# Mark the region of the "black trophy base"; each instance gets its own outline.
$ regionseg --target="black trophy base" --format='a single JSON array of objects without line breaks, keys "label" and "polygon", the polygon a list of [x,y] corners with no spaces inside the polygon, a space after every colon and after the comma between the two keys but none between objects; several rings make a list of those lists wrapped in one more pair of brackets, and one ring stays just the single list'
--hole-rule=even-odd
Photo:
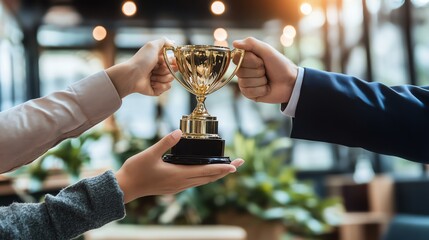
[{"label": "black trophy base", "polygon": [[217,164],[227,164],[231,163],[229,157],[224,157],[224,151],[225,141],[221,139],[193,139],[181,138],[181,140],[171,149],[171,153],[163,156],[163,161],[174,164],[189,165]]}]

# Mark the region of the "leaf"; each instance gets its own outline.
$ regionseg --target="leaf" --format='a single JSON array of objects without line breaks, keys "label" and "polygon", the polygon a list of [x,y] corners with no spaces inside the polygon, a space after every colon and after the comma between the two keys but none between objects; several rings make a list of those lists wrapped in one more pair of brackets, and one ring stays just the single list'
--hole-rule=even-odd
[{"label": "leaf", "polygon": [[270,220],[277,219],[282,219],[284,217],[285,213],[285,208],[281,207],[277,207],[273,208],[270,208],[264,211],[263,213],[264,219]]},{"label": "leaf", "polygon": [[272,195],[274,200],[278,203],[284,205],[285,205],[291,201],[291,198],[289,194],[285,191],[279,190],[275,190]]},{"label": "leaf", "polygon": [[252,214],[259,217],[264,218],[264,212],[257,204],[251,203],[247,206],[247,210]]}]

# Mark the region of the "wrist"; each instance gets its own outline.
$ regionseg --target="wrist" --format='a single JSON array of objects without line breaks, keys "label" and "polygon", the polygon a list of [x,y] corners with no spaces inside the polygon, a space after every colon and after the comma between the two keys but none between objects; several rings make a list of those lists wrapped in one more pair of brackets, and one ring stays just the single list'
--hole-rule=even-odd
[{"label": "wrist", "polygon": [[288,89],[288,94],[286,94],[286,96],[283,102],[281,103],[287,103],[289,102],[294,90],[295,86],[299,73],[299,67],[294,64],[291,64],[291,66],[289,69],[289,78],[290,78],[286,83],[286,89]]},{"label": "wrist", "polygon": [[125,176],[121,170],[119,170],[119,171],[115,173],[115,177],[118,183],[119,187],[123,193],[123,198],[124,204],[125,204],[133,200],[134,200],[132,192],[132,188],[131,188],[126,176]]},{"label": "wrist", "polygon": [[132,93],[132,84],[130,84],[129,80],[131,79],[132,73],[132,68],[126,63],[122,63],[113,66],[105,70],[110,79],[115,87],[117,92],[121,99]]}]

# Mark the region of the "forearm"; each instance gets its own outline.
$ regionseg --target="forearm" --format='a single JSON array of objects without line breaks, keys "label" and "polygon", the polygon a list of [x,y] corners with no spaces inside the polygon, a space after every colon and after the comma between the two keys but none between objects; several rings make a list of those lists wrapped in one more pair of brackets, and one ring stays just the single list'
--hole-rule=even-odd
[{"label": "forearm", "polygon": [[313,140],[330,142],[355,147],[362,147],[375,152],[403,157],[412,160],[420,162],[427,162],[429,158],[428,138],[429,130],[427,123],[429,116],[429,107],[425,103],[429,102],[429,94],[427,89],[413,86],[390,87],[377,83],[368,83],[350,76],[330,73],[309,69],[305,69],[303,83],[293,123],[292,137]]},{"label": "forearm", "polygon": [[121,101],[115,88],[105,72],[99,72],[70,86],[67,90],[56,92],[45,97],[29,101],[6,111],[0,113],[0,172],[5,172],[30,162],[64,139],[77,136],[109,116],[120,107]]},{"label": "forearm", "polygon": [[57,196],[47,195],[43,203],[33,204],[20,204],[16,203],[9,206],[0,208],[0,239],[70,239],[79,235],[91,229],[100,227],[107,223],[125,217],[125,212],[123,202],[123,194],[112,172],[109,171],[99,176],[83,180],[69,187],[62,190]]}]

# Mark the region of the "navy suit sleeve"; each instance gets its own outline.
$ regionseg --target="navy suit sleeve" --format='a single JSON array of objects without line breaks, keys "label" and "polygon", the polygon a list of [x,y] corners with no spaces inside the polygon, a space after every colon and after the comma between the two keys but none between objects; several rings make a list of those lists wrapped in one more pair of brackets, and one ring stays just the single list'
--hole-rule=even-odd
[{"label": "navy suit sleeve", "polygon": [[429,163],[429,87],[421,87],[405,85],[401,86],[389,87],[379,83],[369,83],[353,77],[340,74],[330,73],[306,68],[304,75],[300,96],[296,110],[291,137],[296,138],[329,142],[354,147],[361,147],[378,153],[399,156],[416,162]]}]

